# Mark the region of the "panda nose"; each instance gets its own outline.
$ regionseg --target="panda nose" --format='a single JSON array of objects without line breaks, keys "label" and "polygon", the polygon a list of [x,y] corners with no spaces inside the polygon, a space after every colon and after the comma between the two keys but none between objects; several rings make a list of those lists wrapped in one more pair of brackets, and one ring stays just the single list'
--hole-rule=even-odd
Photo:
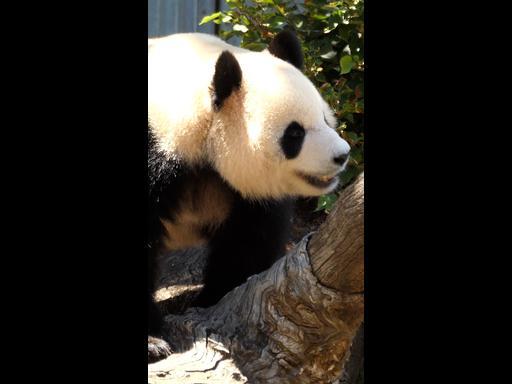
[{"label": "panda nose", "polygon": [[344,165],[348,159],[350,155],[350,152],[348,152],[333,158],[333,160],[334,162],[339,165]]}]

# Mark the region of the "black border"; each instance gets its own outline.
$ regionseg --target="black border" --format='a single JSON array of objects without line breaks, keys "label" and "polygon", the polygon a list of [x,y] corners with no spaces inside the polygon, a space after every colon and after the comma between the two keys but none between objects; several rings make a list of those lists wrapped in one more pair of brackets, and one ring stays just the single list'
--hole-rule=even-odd
[{"label": "black border", "polygon": [[[477,331],[496,327],[485,323],[493,316],[479,308],[489,306],[492,297],[477,293],[479,287],[488,286],[482,281],[492,276],[494,287],[498,270],[485,266],[487,258],[492,255],[487,238],[490,233],[497,239],[496,221],[488,217],[489,204],[496,206],[499,194],[494,190],[492,180],[501,180],[504,173],[495,174],[500,156],[499,143],[489,144],[488,138],[503,124],[495,121],[498,93],[490,89],[493,84],[501,88],[503,72],[489,63],[479,67],[479,57],[494,57],[501,50],[495,45],[502,33],[499,21],[487,18],[484,8],[455,3],[431,4],[367,1],[365,7],[365,383],[377,383],[384,379],[394,383],[429,382],[460,382],[482,376],[485,383],[495,372],[481,368],[491,347],[481,348],[490,339]],[[489,153],[489,162],[481,161],[476,153]],[[489,77],[492,66],[496,72]]]},{"label": "black border", "polygon": [[88,4],[67,2],[58,4],[30,4],[27,9],[4,10],[12,18],[23,16],[23,28],[18,22],[16,32],[4,36],[13,44],[6,62],[16,67],[5,71],[5,80],[13,80],[13,90],[7,92],[12,106],[6,109],[4,123],[7,131],[17,137],[4,140],[5,149],[11,152],[4,163],[16,177],[5,181],[5,189],[14,195],[6,201],[14,216],[8,227],[16,233],[8,237],[12,249],[8,267],[4,262],[4,281],[9,281],[8,296],[17,295],[12,308],[4,311],[7,321],[6,336],[12,338],[8,353],[10,358],[30,369],[30,376],[53,381],[118,382],[147,382],[147,322],[145,298],[147,262],[145,257],[147,156],[145,139],[147,124],[147,3],[140,2]]},{"label": "black border", "polygon": [[[145,219],[147,63],[147,7],[145,2],[107,3],[30,4],[31,14],[24,9],[5,10],[5,15],[24,15],[23,26],[6,34],[4,64],[13,67],[4,71],[5,86],[13,79],[4,114],[4,190],[8,195],[4,200],[13,217],[5,209],[7,237],[3,271],[8,308],[4,312],[6,336],[13,338],[8,357],[28,363],[35,375],[68,382],[70,377],[91,381],[134,382],[147,380],[146,315],[143,294],[147,283],[144,252]],[[498,158],[501,136],[494,131],[500,124],[494,117],[498,94],[485,88],[492,82],[502,88],[504,71],[495,66],[494,55],[502,52],[494,42],[501,32],[498,20],[486,26],[487,10],[466,5],[451,10],[447,4],[365,2],[365,382],[461,382],[465,374],[476,376],[485,351],[479,343],[492,327],[480,320],[486,307],[497,290],[480,292],[485,275],[495,280],[498,271],[485,269],[483,256],[495,252],[486,248],[486,236],[492,229],[493,220],[481,217],[477,201],[493,204],[498,196],[480,187],[504,178],[485,166],[485,151]],[[493,65],[482,64],[482,55],[488,55]],[[470,256],[480,252],[478,264]],[[491,40],[484,33],[493,30]]]}]

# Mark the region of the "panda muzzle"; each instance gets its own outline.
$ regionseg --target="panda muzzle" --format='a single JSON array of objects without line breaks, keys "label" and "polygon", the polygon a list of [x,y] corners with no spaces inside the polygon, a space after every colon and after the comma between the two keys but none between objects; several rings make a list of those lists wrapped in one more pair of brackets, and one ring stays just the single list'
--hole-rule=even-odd
[{"label": "panda muzzle", "polygon": [[310,175],[300,172],[299,171],[299,176],[309,184],[315,187],[323,189],[328,187],[332,185],[338,179],[337,175],[328,175],[316,176]]}]

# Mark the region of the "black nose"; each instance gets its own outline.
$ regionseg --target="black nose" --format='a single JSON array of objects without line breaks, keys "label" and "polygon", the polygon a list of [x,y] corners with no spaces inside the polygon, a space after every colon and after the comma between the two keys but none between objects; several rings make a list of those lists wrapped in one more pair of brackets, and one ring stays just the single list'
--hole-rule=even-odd
[{"label": "black nose", "polygon": [[346,153],[341,155],[337,157],[333,158],[333,161],[337,164],[342,165],[348,160],[350,153],[348,152]]}]

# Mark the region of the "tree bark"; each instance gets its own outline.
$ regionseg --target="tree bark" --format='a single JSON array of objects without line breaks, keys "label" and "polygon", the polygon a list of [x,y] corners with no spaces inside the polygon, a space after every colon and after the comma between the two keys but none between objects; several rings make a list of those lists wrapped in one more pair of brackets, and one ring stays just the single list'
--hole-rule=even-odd
[{"label": "tree bark", "polygon": [[352,342],[363,321],[364,305],[364,259],[363,254],[364,214],[364,175],[362,174],[343,191],[333,211],[316,232],[303,238],[297,246],[265,272],[254,276],[228,294],[215,306],[207,309],[191,308],[180,315],[168,315],[165,319],[175,352],[165,360],[148,365],[148,382],[153,383],[290,383],[349,383],[344,365],[350,354]]}]

